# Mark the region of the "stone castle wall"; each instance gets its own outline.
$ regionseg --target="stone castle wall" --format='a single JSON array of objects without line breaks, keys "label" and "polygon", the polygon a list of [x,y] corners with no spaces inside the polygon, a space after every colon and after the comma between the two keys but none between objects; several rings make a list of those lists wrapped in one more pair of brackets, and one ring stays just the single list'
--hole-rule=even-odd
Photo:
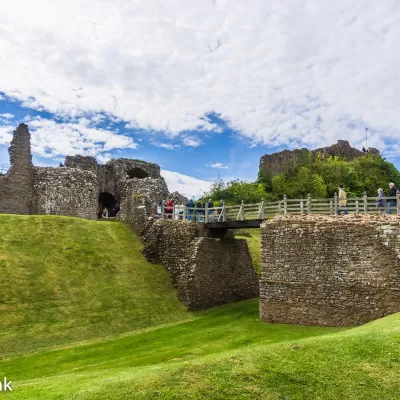
[{"label": "stone castle wall", "polygon": [[185,221],[171,220],[156,220],[146,234],[144,253],[149,261],[163,264],[171,276],[172,280],[178,291],[179,298],[191,310],[200,310],[223,304],[256,297],[258,296],[258,278],[253,266],[251,257],[245,240],[227,239],[217,239],[201,237],[197,237],[197,231],[196,224]]},{"label": "stone castle wall", "polygon": [[[268,154],[261,157],[260,162],[260,171],[271,177],[277,174],[284,173],[294,169],[304,164],[307,158],[311,155],[312,158],[320,154],[324,157],[332,156],[333,157],[337,156],[350,161],[364,154],[362,151],[351,147],[348,141],[342,140],[338,140],[338,142],[331,146],[310,151],[307,149],[286,150],[268,155]],[[379,154],[378,150],[370,147],[367,151],[371,154]]]},{"label": "stone castle wall", "polygon": [[138,195],[143,195],[148,198],[150,207],[148,211],[151,215],[156,213],[158,203],[168,198],[168,189],[164,179],[160,176],[160,167],[155,164],[138,160],[122,159],[113,160],[103,165],[99,165],[94,157],[77,155],[65,157],[64,167],[54,168],[43,168],[33,167],[30,143],[30,135],[27,125],[21,123],[14,133],[9,150],[11,166],[7,174],[0,174],[0,213],[25,214],[51,214],[81,217],[89,219],[96,219],[104,207],[110,210],[120,207],[121,219],[128,214],[132,217],[132,209],[124,210],[125,206],[130,207],[130,199]]},{"label": "stone castle wall", "polygon": [[98,182],[96,176],[90,171],[72,168],[52,168],[34,167],[33,203],[32,214],[62,215],[73,216],[89,219],[93,219],[97,218],[98,201]]},{"label": "stone castle wall", "polygon": [[280,216],[263,223],[261,228],[262,266],[260,285],[260,315],[262,320],[270,322],[321,325],[358,325],[400,311],[400,218],[363,215],[339,216]]},{"label": "stone castle wall", "polygon": [[0,213],[23,214],[30,214],[32,205],[33,183],[33,168],[30,141],[30,134],[27,125],[21,123],[15,131],[9,149],[9,153],[11,164],[9,171],[5,174],[0,176]]}]

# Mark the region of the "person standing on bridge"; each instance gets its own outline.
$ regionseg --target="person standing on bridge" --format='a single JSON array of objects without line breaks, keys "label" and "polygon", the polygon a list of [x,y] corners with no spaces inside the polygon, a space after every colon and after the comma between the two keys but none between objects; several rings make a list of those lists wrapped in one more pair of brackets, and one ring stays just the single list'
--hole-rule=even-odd
[{"label": "person standing on bridge", "polygon": [[379,188],[378,191],[378,196],[376,200],[376,207],[378,208],[379,212],[380,216],[381,215],[385,213],[386,205],[385,194],[382,188]]},{"label": "person standing on bridge", "polygon": [[396,214],[397,210],[395,211],[397,204],[396,197],[397,193],[397,189],[394,183],[390,183],[389,185],[390,191],[388,196],[393,198],[389,200],[388,214],[392,214],[394,210],[394,214]]},{"label": "person standing on bridge", "polygon": [[187,218],[188,220],[192,220],[193,218],[195,204],[193,199],[192,199],[186,204],[187,210]]},{"label": "person standing on bridge", "polygon": [[339,194],[338,198],[339,202],[339,206],[337,211],[338,213],[338,215],[340,215],[342,210],[343,210],[345,215],[349,214],[348,213],[347,206],[347,197],[346,193],[343,188],[343,185],[339,185],[338,190],[339,190]]},{"label": "person standing on bridge", "polygon": [[196,204],[196,208],[195,212],[196,216],[195,218],[197,222],[200,222],[201,220],[201,209],[202,205],[200,199],[199,199]]},{"label": "person standing on bridge", "polygon": [[167,209],[166,213],[170,215],[167,216],[167,218],[172,218],[173,206],[173,201],[174,200],[170,199],[167,204]]}]

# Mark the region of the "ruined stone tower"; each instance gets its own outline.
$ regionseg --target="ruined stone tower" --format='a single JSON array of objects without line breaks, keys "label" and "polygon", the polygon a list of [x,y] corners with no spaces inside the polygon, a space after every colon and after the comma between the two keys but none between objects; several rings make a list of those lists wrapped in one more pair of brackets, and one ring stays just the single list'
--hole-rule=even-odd
[{"label": "ruined stone tower", "polygon": [[30,214],[32,205],[33,181],[33,168],[30,141],[30,134],[27,125],[21,123],[14,132],[9,151],[10,161],[11,165],[9,171],[4,175],[0,175],[0,213],[25,214]]}]

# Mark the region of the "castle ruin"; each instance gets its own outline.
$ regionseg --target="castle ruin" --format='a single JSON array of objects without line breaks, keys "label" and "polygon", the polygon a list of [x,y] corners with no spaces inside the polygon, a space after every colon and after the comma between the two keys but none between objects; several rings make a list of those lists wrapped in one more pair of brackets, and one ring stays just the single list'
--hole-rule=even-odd
[{"label": "castle ruin", "polygon": [[131,199],[137,197],[144,197],[146,201],[141,201],[141,208],[146,207],[145,214],[155,214],[158,203],[167,198],[169,192],[164,179],[160,174],[160,169],[158,165],[142,161],[122,158],[110,161],[103,165],[98,164],[93,156],[65,156],[64,167],[37,167],[32,164],[32,158],[30,142],[30,133],[27,125],[21,123],[14,132],[9,150],[10,162],[11,166],[6,174],[0,174],[0,213],[13,214],[40,214],[73,216],[88,219],[97,219],[103,208],[108,208],[111,217],[119,210],[118,215],[122,220],[131,214],[132,203]]},{"label": "castle ruin", "polygon": [[[350,161],[365,154],[364,152],[350,146],[349,142],[345,140],[338,140],[336,144],[327,147],[316,149],[311,151],[305,148],[292,150],[285,150],[271,154],[267,154],[261,157],[259,169],[260,173],[264,174],[272,178],[273,176],[293,170],[305,164],[309,157],[312,159],[319,155],[325,158],[328,157],[338,157]],[[368,154],[380,154],[378,149],[373,148],[368,148]]]}]

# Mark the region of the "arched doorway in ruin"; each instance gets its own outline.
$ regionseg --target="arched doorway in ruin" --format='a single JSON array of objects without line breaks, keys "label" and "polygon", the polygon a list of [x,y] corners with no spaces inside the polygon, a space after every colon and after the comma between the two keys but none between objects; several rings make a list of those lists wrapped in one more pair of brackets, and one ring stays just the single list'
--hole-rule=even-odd
[{"label": "arched doorway in ruin", "polygon": [[107,192],[102,192],[99,194],[98,203],[98,219],[102,218],[102,213],[104,208],[107,208],[109,217],[115,217],[119,210],[119,203],[111,193]]},{"label": "arched doorway in ruin", "polygon": [[140,168],[136,167],[134,168],[132,168],[127,171],[127,178],[130,179],[136,178],[141,179],[146,178],[149,176],[147,172]]}]

